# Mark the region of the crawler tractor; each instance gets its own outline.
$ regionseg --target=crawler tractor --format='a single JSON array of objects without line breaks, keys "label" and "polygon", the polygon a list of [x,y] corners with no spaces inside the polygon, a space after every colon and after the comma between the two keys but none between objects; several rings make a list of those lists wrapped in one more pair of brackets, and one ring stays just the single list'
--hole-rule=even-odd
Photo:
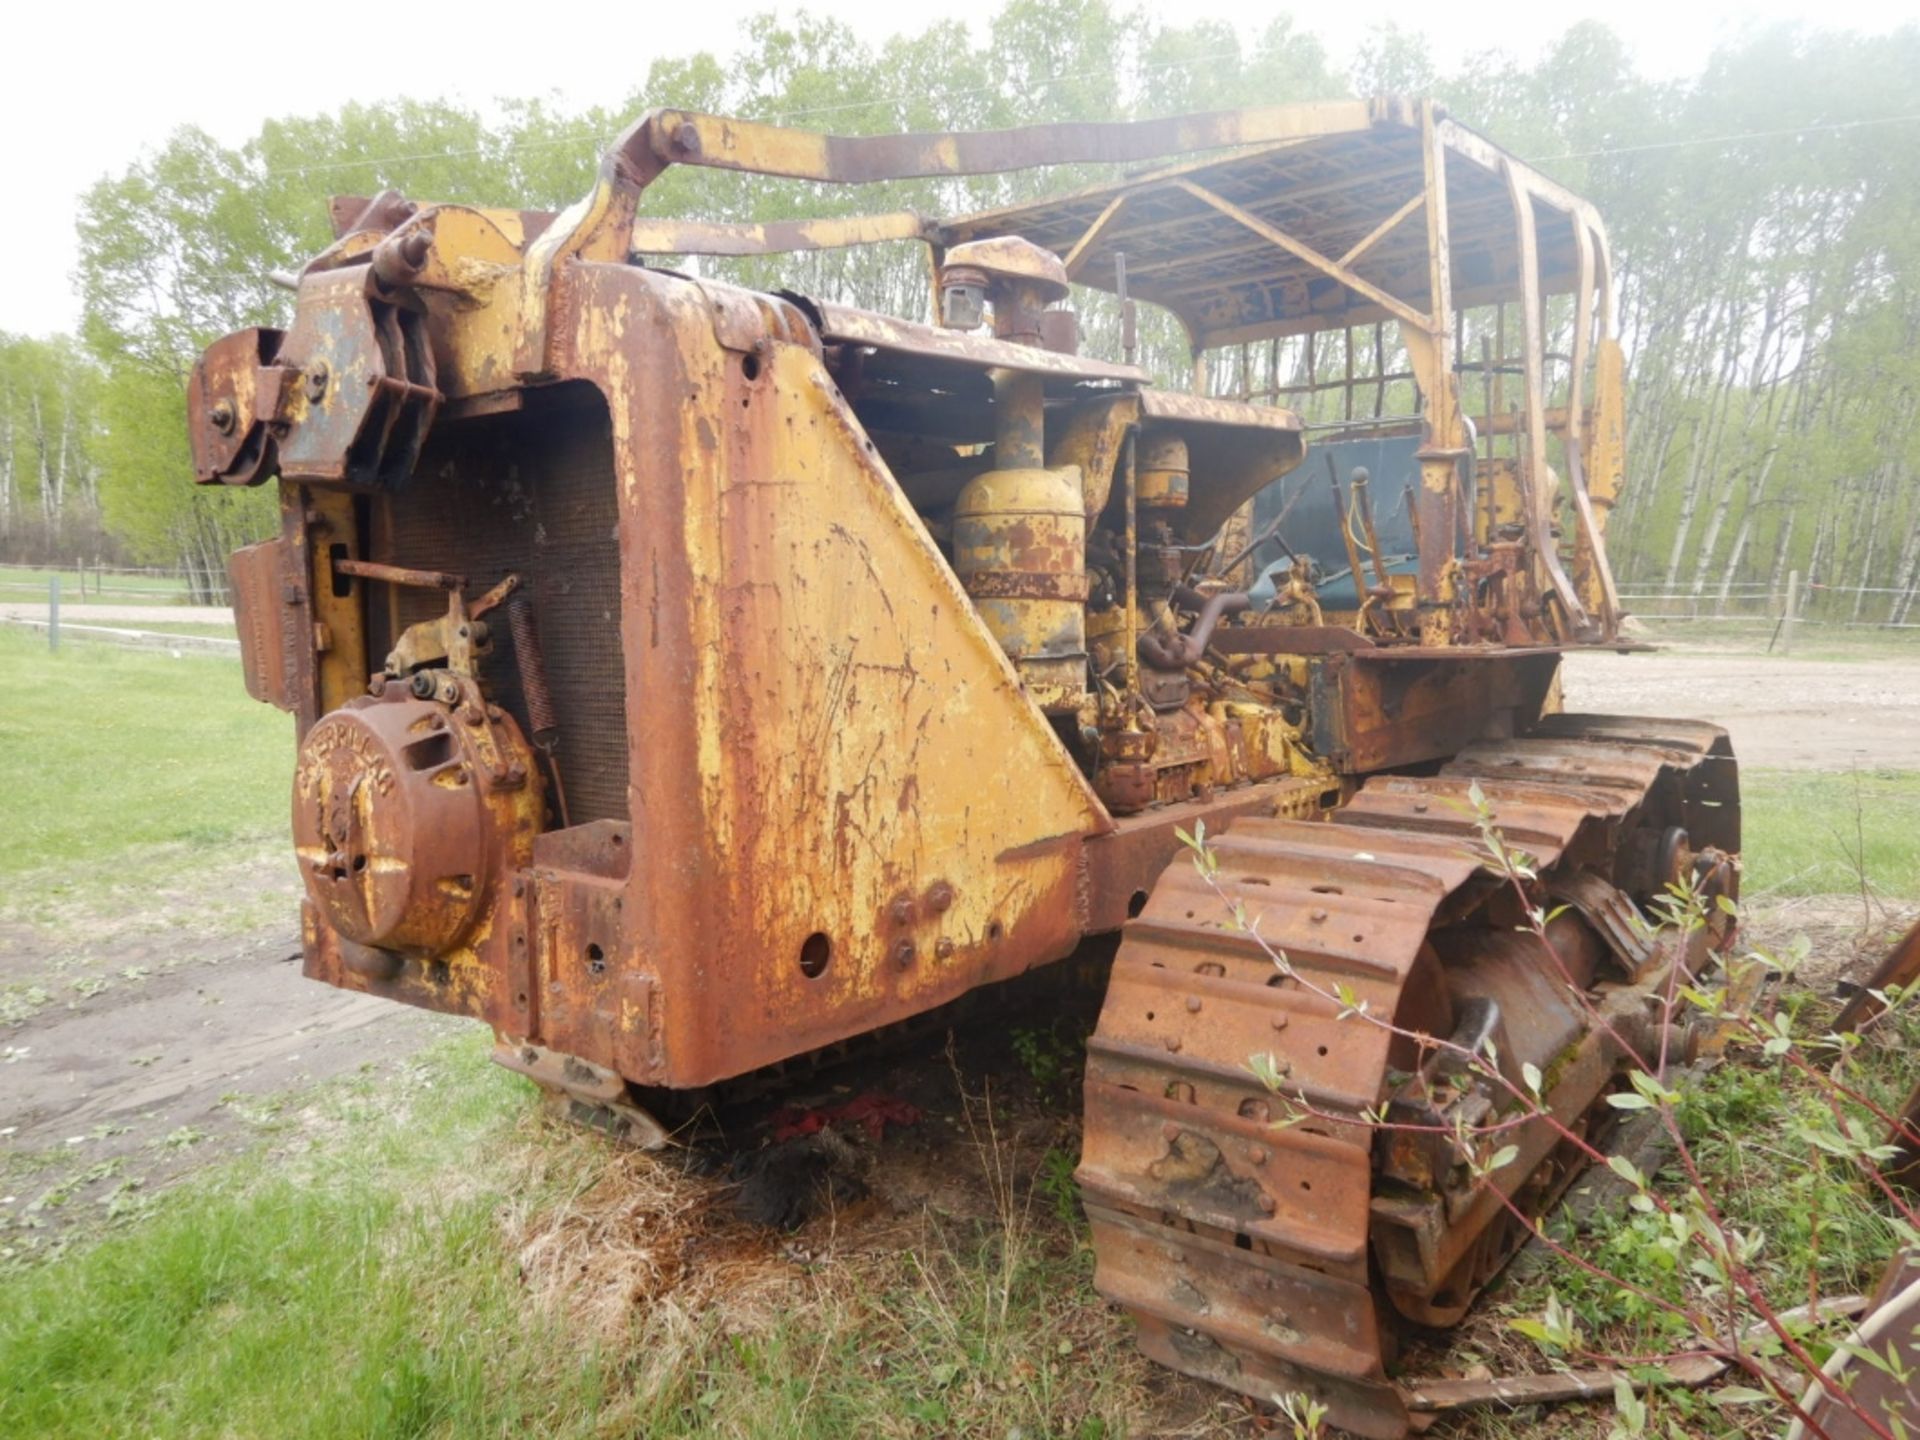
[{"label": "crawler tractor", "polygon": [[[591,193],[558,215],[381,196],[333,202],[335,241],[300,270],[290,325],[235,333],[209,347],[190,381],[197,482],[279,486],[279,535],[232,557],[247,688],[297,720],[293,818],[308,977],[488,1023],[502,1062],[639,1142],[658,1143],[675,1097],[792,1069],[1106,939],[1112,973],[1087,1058],[1081,1187],[1103,1296],[1130,1311],[1152,1358],[1260,1399],[1305,1392],[1357,1435],[1400,1437],[1409,1418],[1387,1369],[1399,1330],[1455,1322],[1578,1170],[1578,1147],[1539,1117],[1505,1128],[1493,1169],[1476,1135],[1517,1102],[1420,1037],[1455,1041],[1540,1084],[1543,1104],[1574,1135],[1598,1124],[1634,1056],[1668,1053],[1656,997],[1725,939],[1719,926],[1661,925],[1664,893],[1731,891],[1739,842],[1736,767],[1723,731],[1699,722],[1562,713],[1556,672],[1567,650],[1626,647],[1603,531],[1625,475],[1623,374],[1606,237],[1592,207],[1427,102],[1381,99],[997,132],[833,137],[677,110],[648,113],[606,155]],[[831,184],[997,175],[1068,163],[1110,178],[1087,189],[945,220],[906,211],[757,225],[650,214],[649,186],[675,165]],[[900,316],[705,279],[711,259],[880,244],[925,254],[927,313]],[[1140,334],[1183,337],[1173,386],[1136,364]]]}]

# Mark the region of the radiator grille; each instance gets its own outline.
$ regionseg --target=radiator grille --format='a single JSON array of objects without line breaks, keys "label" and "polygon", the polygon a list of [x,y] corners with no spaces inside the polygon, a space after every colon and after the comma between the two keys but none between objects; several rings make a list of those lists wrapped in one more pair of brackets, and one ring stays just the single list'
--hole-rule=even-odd
[{"label": "radiator grille", "polygon": [[[604,406],[592,387],[572,385],[528,392],[523,411],[438,425],[405,492],[376,500],[371,541],[373,558],[394,564],[461,573],[475,597],[510,572],[518,572],[531,603],[549,682],[560,720],[558,755],[572,822],[629,818],[626,701],[621,646],[617,496],[610,429]],[[371,654],[384,654],[399,629],[442,612],[443,600],[426,592],[377,586],[369,604]],[[490,616],[495,650],[482,666],[493,696],[525,728],[529,725],[505,612]]]}]

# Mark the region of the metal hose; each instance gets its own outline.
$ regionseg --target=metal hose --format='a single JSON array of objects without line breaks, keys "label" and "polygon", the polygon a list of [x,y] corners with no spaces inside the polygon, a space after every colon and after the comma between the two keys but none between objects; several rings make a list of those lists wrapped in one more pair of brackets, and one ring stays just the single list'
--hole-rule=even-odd
[{"label": "metal hose", "polygon": [[1184,670],[1201,658],[1219,621],[1224,615],[1241,613],[1251,608],[1251,598],[1244,592],[1220,592],[1206,598],[1186,586],[1175,586],[1171,596],[1178,605],[1199,611],[1191,630],[1176,640],[1151,632],[1141,634],[1136,642],[1140,657],[1150,668],[1175,671]]}]

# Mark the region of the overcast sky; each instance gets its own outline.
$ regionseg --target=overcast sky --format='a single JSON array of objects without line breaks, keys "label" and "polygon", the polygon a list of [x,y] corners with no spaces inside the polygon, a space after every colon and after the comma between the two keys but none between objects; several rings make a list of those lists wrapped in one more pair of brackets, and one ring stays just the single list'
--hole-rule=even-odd
[{"label": "overcast sky", "polygon": [[[492,5],[476,0],[438,6],[169,5],[41,1],[13,10],[0,63],[0,214],[0,330],[40,335],[75,325],[73,210],[86,186],[159,144],[178,125],[197,124],[225,143],[241,143],[270,115],[310,113],[403,94],[484,103],[498,96],[548,93],[571,105],[618,100],[664,55],[731,50],[746,15],[801,7],[758,0],[703,0],[691,5],[652,6],[636,0],[572,0],[564,6]],[[1920,0],[1619,1],[1610,7],[1531,0],[1482,0],[1414,6],[1407,0],[1341,0],[1315,7],[1236,3],[1232,0],[1139,0],[1143,7],[1184,24],[1206,15],[1227,19],[1249,34],[1287,7],[1345,62],[1372,27],[1389,20],[1420,30],[1422,15],[1448,17],[1431,44],[1442,69],[1494,45],[1528,58],[1575,20],[1596,15],[1624,36],[1646,73],[1670,77],[1695,71],[1720,37],[1780,18],[1874,33],[1920,17]],[[839,16],[865,39],[876,40],[934,13],[891,0],[823,0],[809,8]],[[992,0],[968,8],[990,15]]]}]

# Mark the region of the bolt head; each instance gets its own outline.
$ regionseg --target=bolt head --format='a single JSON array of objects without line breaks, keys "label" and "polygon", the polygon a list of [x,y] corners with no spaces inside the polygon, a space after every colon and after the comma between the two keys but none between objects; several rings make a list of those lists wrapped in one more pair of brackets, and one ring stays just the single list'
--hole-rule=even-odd
[{"label": "bolt head", "polygon": [[911,966],[916,954],[916,949],[913,942],[908,939],[902,939],[893,946],[892,954],[896,963],[902,967]]},{"label": "bolt head", "polygon": [[954,898],[954,889],[949,883],[942,881],[932,886],[927,894],[927,903],[937,913],[944,913],[951,905]]},{"label": "bolt head", "polygon": [[913,919],[913,908],[910,900],[903,897],[894,900],[889,907],[889,914],[892,921],[896,924],[907,924]]},{"label": "bolt head", "polygon": [[1185,1000],[1185,1007],[1189,1013],[1198,1013],[1202,1007],[1202,1002],[1198,997],[1190,996]]},{"label": "bolt head", "polygon": [[936,942],[935,951],[937,957],[941,959],[949,958],[953,953],[955,948],[952,940],[943,936]]},{"label": "bolt head", "polygon": [[1264,1164],[1269,1158],[1269,1151],[1263,1146],[1255,1145],[1248,1150],[1248,1159],[1250,1163],[1257,1165]]},{"label": "bolt head", "polygon": [[1315,908],[1310,913],[1310,920],[1316,924],[1324,923],[1328,918],[1328,911],[1323,908]]},{"label": "bolt head", "polygon": [[1272,1215],[1277,1210],[1277,1203],[1271,1195],[1263,1193],[1257,1203],[1260,1210],[1263,1214]]},{"label": "bolt head", "polygon": [[410,691],[416,698],[425,699],[429,698],[433,695],[435,687],[432,677],[423,671],[413,676],[409,686]]},{"label": "bolt head", "polygon": [[230,434],[236,425],[236,413],[231,401],[221,400],[214,405],[209,413],[209,419],[216,430],[223,434]]}]

